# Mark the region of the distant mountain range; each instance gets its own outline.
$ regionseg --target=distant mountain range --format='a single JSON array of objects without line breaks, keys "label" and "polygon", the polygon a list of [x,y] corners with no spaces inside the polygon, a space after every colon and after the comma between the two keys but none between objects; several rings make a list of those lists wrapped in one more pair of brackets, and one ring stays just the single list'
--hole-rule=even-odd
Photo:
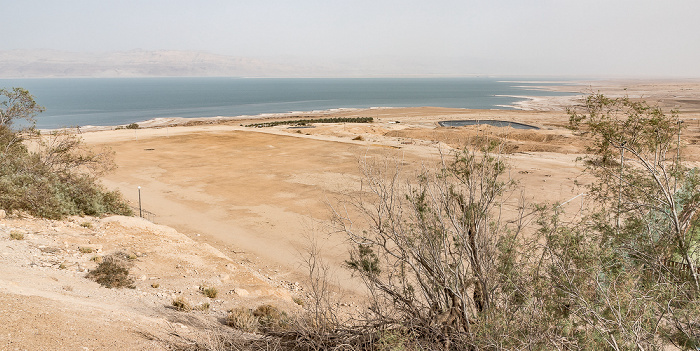
[{"label": "distant mountain range", "polygon": [[187,76],[268,77],[289,76],[300,70],[295,67],[254,59],[222,55],[193,51],[176,51],[168,50],[154,51],[136,50],[117,52],[93,53],[81,53],[52,50],[12,50],[8,51],[0,51],[0,78],[78,77],[150,77]]},{"label": "distant mountain range", "polygon": [[73,52],[54,50],[12,50],[0,51],[0,78],[99,77],[354,77],[433,77],[463,75],[472,75],[464,70],[483,70],[488,67],[478,60],[456,60],[427,61],[406,56],[384,57],[346,57],[334,59],[322,58],[283,57],[272,59],[262,59],[215,54],[199,51],[158,50],[150,51],[137,49],[128,51],[94,53],[88,52]]}]

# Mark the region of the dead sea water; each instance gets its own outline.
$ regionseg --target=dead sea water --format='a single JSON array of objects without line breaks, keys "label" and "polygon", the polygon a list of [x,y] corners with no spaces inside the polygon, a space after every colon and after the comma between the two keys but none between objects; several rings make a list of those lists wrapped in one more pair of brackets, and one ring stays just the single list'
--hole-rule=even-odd
[{"label": "dead sea water", "polygon": [[565,95],[571,94],[538,90],[539,86],[565,84],[566,81],[556,82],[533,79],[479,78],[315,78],[303,79],[291,78],[269,79],[241,78],[54,78],[50,79],[0,79],[0,88],[22,87],[28,89],[47,110],[37,117],[37,127],[43,129],[91,125],[121,125],[161,117],[204,117],[250,115],[345,108],[436,106],[441,107],[481,109],[501,109],[523,99],[511,95],[542,96]]}]

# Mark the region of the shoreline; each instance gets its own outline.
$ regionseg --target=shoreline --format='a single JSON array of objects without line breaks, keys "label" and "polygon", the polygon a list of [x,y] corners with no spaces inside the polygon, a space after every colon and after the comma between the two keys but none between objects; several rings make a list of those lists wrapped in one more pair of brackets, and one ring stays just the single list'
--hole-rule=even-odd
[{"label": "shoreline", "polygon": [[[336,108],[321,110],[299,111],[292,111],[280,113],[263,113],[255,115],[222,116],[206,117],[158,117],[146,120],[135,122],[139,127],[139,129],[156,128],[197,125],[202,124],[219,124],[228,122],[243,121],[258,121],[272,119],[278,119],[300,117],[303,115],[314,115],[311,117],[318,117],[336,114],[336,113],[366,111],[394,109],[402,107],[387,107],[353,108]],[[119,125],[107,125],[103,126],[91,125],[78,126],[81,132],[93,132],[115,130],[120,127],[124,127],[129,124],[123,124]],[[46,132],[73,130],[77,127],[66,127],[64,128],[43,128],[38,130]]]},{"label": "shoreline", "polygon": [[[37,90],[37,99],[46,100],[52,113],[47,113],[40,117],[40,130],[60,130],[78,126],[82,129],[105,130],[134,123],[146,125],[163,126],[169,123],[180,125],[195,120],[218,121],[255,120],[293,117],[298,114],[326,114],[348,110],[373,110],[400,107],[407,108],[425,106],[471,109],[522,109],[522,99],[532,100],[543,94],[540,98],[555,97],[547,94],[566,91],[572,93],[571,89],[557,89],[580,84],[572,81],[555,82],[546,80],[532,81],[501,81],[489,78],[483,87],[468,82],[452,87],[443,83],[435,83],[439,93],[433,93],[434,86],[430,84],[416,83],[406,90],[398,83],[379,83],[359,86],[355,84],[332,86],[330,95],[324,93],[325,83],[304,90],[300,94],[293,93],[299,83],[288,83],[280,88],[270,89],[272,95],[262,100],[258,99],[256,94],[248,94],[241,90],[245,85],[220,86],[213,84],[201,93],[213,96],[204,103],[192,98],[193,94],[181,96],[182,90],[172,94],[158,85],[149,85],[147,92],[162,99],[164,103],[139,105],[130,98],[114,103],[121,95],[106,95],[114,90],[118,94],[123,87],[108,85],[93,87],[98,94],[84,94],[83,98],[95,102],[88,104],[59,104],[48,88],[56,87],[39,85],[26,87],[32,91]],[[491,101],[500,96],[514,96],[506,101]],[[482,91],[475,95],[469,90],[461,90],[476,87]],[[396,94],[384,94],[379,92],[397,90]],[[279,92],[291,89],[292,95]],[[71,90],[66,94],[82,94]],[[268,89],[269,84],[261,86]],[[512,95],[497,95],[503,93]]]},{"label": "shoreline", "polygon": [[[211,124],[219,124],[240,121],[260,121],[293,118],[321,118],[342,113],[352,113],[373,112],[385,110],[410,110],[422,107],[407,107],[378,106],[366,108],[335,108],[322,110],[294,111],[279,113],[263,113],[255,115],[222,116],[208,117],[159,117],[136,122],[140,129],[157,128]],[[575,101],[581,98],[581,95],[563,96],[538,96],[516,95],[493,95],[501,97],[511,97],[523,100],[516,101],[511,105],[494,105],[502,108],[492,108],[487,111],[515,111],[519,110],[528,111],[563,111]],[[86,125],[75,127],[37,129],[43,132],[65,131],[78,129],[79,133],[115,130],[124,128],[129,124],[99,126],[95,125]],[[426,108],[449,109],[460,111],[479,111],[485,109],[461,108],[434,106],[421,106]]]}]

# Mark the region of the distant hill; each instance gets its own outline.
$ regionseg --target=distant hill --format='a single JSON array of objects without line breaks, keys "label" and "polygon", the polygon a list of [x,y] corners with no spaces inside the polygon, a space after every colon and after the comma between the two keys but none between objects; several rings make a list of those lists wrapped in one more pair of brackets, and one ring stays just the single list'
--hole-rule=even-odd
[{"label": "distant hill", "polygon": [[178,76],[218,76],[241,77],[263,77],[286,76],[295,71],[294,67],[267,62],[261,60],[192,51],[171,51],[167,50],[155,51],[136,50],[117,52],[93,53],[81,53],[52,50],[11,50],[9,51],[0,51],[0,78],[76,77],[155,77]]}]

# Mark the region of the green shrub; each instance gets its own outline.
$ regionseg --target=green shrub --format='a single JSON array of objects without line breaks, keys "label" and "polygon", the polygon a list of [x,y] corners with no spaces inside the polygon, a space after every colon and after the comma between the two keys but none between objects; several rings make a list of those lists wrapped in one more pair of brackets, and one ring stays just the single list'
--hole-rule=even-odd
[{"label": "green shrub", "polygon": [[127,129],[138,129],[141,127],[136,123],[132,123],[127,125],[124,127]]},{"label": "green shrub", "polygon": [[111,213],[125,215],[131,215],[132,211],[122,199],[118,192],[106,191],[97,183],[95,178],[86,174],[67,173],[61,174],[53,172],[50,168],[43,166],[31,153],[21,153],[9,156],[0,152],[0,207],[10,211],[17,210],[26,211],[35,216],[56,219],[60,219],[70,215],[82,215],[99,216],[106,213]]},{"label": "green shrub", "polygon": [[84,215],[99,216],[107,213],[131,215],[132,211],[122,199],[120,193],[107,191],[96,182],[97,176],[112,168],[111,153],[107,152],[96,153],[86,149],[78,136],[65,133],[55,133],[40,137],[36,150],[30,151],[22,142],[32,133],[15,131],[0,123],[0,207],[9,212],[17,210],[26,212],[34,216],[55,219],[60,219],[70,215]]},{"label": "green shrub", "polygon": [[246,127],[254,127],[258,128],[267,127],[271,127],[281,125],[285,125],[304,126],[315,123],[373,123],[373,117],[335,117],[333,118],[303,119],[297,120],[278,121],[259,123],[254,124],[246,125]]}]

